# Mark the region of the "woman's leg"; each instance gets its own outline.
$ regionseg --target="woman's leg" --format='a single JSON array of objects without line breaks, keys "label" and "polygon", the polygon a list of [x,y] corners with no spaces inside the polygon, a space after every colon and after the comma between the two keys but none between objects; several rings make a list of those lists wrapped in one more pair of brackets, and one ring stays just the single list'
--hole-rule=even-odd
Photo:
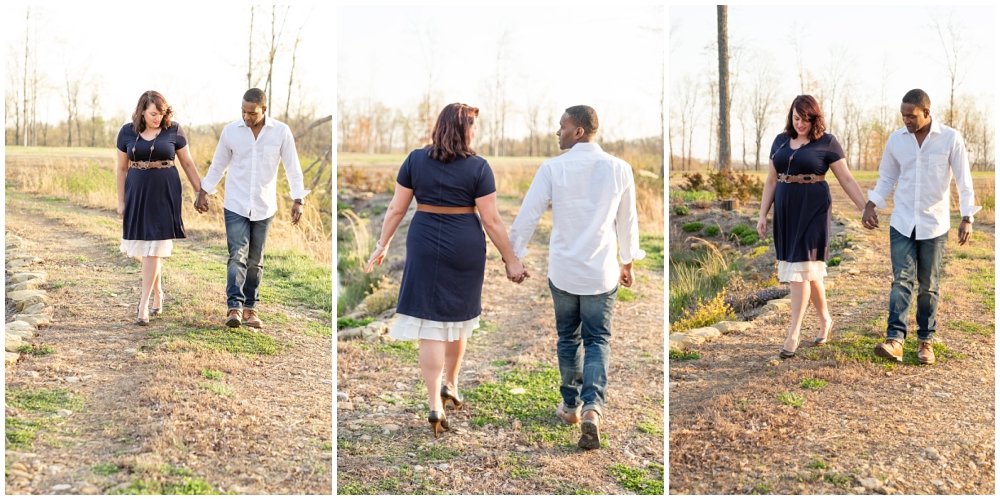
[{"label": "woman's leg", "polygon": [[791,323],[788,335],[783,347],[786,352],[794,352],[797,348],[799,337],[799,332],[802,320],[809,301],[810,289],[809,282],[790,282],[791,308]]},{"label": "woman's leg", "polygon": [[156,260],[156,272],[152,287],[152,307],[158,309],[162,309],[162,295],[163,293],[161,284],[162,270],[162,260],[158,257]]},{"label": "woman's leg", "polygon": [[820,329],[816,338],[821,339],[827,338],[829,334],[829,329],[832,322],[832,318],[828,310],[825,298],[825,289],[822,280],[814,280],[809,282],[810,286],[810,301],[816,310],[820,321]]},{"label": "woman's leg", "polygon": [[445,343],[445,383],[457,393],[458,389],[457,383],[462,359],[463,358],[467,339],[462,338],[455,341]]},{"label": "woman's leg", "polygon": [[428,393],[430,411],[443,411],[443,407],[440,396],[441,379],[442,371],[445,363],[446,351],[446,342],[434,340],[421,339],[419,346],[419,361],[422,374],[424,378]]},{"label": "woman's leg", "polygon": [[143,257],[141,274],[142,276],[142,290],[140,298],[138,316],[143,319],[148,319],[149,299],[153,285],[159,266],[159,258],[154,256]]}]

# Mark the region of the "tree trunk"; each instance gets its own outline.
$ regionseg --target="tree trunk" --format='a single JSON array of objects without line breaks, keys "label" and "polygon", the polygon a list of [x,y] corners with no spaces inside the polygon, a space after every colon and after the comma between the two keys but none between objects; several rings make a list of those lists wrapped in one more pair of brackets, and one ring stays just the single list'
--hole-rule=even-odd
[{"label": "tree trunk", "polygon": [[248,61],[247,84],[247,89],[252,88],[252,47],[253,31],[254,9],[251,5],[251,13],[249,34],[248,47]]},{"label": "tree trunk", "polygon": [[23,102],[22,111],[24,114],[24,120],[22,121],[25,125],[22,136],[24,146],[28,146],[28,129],[26,125],[28,121],[28,98],[27,87],[28,75],[29,53],[29,37],[30,15],[30,5],[27,9],[26,18],[25,45],[24,74],[22,85],[22,94]]},{"label": "tree trunk", "polygon": [[728,64],[729,60],[728,49],[727,20],[727,6],[720,4],[717,8],[718,16],[718,40],[719,62],[719,143],[718,166],[719,170],[731,168],[731,155],[729,109],[729,83]]}]

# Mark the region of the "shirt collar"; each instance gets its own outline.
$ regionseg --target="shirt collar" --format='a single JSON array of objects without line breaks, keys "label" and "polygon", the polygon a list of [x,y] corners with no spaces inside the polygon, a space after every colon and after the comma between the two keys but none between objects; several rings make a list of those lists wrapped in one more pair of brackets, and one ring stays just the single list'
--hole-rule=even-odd
[{"label": "shirt collar", "polygon": [[572,147],[570,151],[595,151],[599,152],[603,151],[601,147],[595,142],[578,142]]},{"label": "shirt collar", "polygon": [[[942,133],[941,125],[936,120],[932,118],[932,120],[928,134],[934,133],[938,134]],[[912,135],[904,126],[903,128],[903,133]]]},{"label": "shirt collar", "polygon": [[[273,121],[265,112],[264,117],[264,127],[273,127]],[[247,126],[244,120],[241,118],[242,119],[238,120],[239,124],[238,127],[242,127],[246,128]]]}]

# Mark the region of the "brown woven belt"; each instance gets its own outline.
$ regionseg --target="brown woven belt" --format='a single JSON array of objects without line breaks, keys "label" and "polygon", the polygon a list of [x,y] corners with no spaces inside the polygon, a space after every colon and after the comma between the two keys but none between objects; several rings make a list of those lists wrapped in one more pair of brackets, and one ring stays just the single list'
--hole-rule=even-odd
[{"label": "brown woven belt", "polygon": [[437,206],[417,203],[417,211],[439,214],[456,214],[475,213],[477,207],[455,207]]},{"label": "brown woven belt", "polygon": [[170,168],[175,166],[173,161],[130,161],[130,168],[141,169],[145,170],[146,169]]},{"label": "brown woven belt", "polygon": [[825,175],[805,174],[796,175],[778,174],[778,182],[788,183],[811,184],[825,181]]}]

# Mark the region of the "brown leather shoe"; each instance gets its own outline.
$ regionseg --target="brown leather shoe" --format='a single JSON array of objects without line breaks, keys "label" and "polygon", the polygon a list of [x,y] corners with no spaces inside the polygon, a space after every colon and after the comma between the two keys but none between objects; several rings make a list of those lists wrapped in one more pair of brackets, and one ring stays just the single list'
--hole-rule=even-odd
[{"label": "brown leather shoe", "polygon": [[929,365],[935,363],[935,356],[933,351],[932,344],[928,342],[919,342],[917,358],[920,363]]},{"label": "brown leather shoe", "polygon": [[902,362],[903,350],[903,345],[902,341],[895,339],[890,339],[885,342],[877,344],[874,350],[876,356],[898,362]]},{"label": "brown leather shoe", "polygon": [[247,326],[253,328],[262,328],[263,324],[256,314],[255,310],[243,310],[243,319]]},{"label": "brown leather shoe", "polygon": [[228,327],[232,328],[236,328],[241,326],[242,322],[241,318],[242,314],[240,310],[236,309],[230,309],[227,314],[227,319],[225,323]]},{"label": "brown leather shoe", "polygon": [[600,435],[600,425],[601,417],[598,413],[596,418],[588,418],[584,417],[581,422],[581,437],[578,443],[579,448],[591,450],[601,448]]}]

